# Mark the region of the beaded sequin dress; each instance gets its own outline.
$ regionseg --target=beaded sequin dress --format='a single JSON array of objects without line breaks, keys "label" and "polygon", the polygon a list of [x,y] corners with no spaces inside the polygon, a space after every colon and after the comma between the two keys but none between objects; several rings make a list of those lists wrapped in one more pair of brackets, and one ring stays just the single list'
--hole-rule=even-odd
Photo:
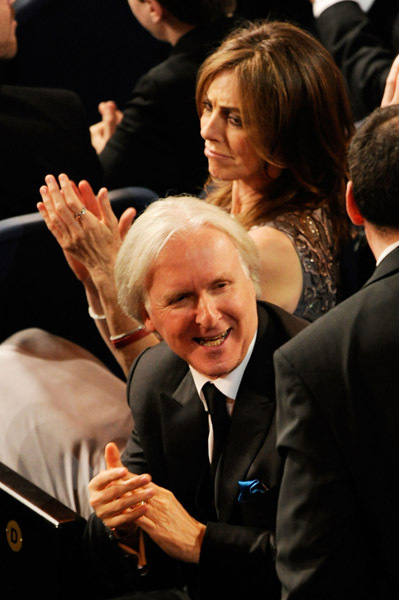
[{"label": "beaded sequin dress", "polygon": [[339,282],[339,265],[334,248],[332,226],[331,220],[325,209],[320,208],[313,211],[307,211],[299,213],[291,213],[279,216],[274,221],[263,224],[273,227],[286,234],[292,242],[296,250],[302,267],[303,279],[303,286],[302,293],[294,314],[309,321],[314,321],[336,305]]}]

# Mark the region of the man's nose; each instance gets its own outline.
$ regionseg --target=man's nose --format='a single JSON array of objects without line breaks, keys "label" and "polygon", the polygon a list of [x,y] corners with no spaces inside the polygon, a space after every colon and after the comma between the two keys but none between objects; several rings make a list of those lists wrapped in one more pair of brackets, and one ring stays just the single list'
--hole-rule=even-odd
[{"label": "man's nose", "polygon": [[209,329],[215,326],[220,317],[220,312],[215,301],[210,294],[208,294],[201,297],[198,302],[197,309],[196,318],[196,322],[203,327]]}]

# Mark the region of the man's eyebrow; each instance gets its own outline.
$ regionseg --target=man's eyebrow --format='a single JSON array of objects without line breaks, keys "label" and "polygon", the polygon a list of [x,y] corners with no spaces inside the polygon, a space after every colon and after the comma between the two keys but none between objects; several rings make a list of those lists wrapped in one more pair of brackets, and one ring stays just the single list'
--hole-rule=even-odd
[{"label": "man's eyebrow", "polygon": [[167,303],[174,299],[183,295],[186,295],[190,293],[189,290],[183,288],[178,290],[167,292],[162,296],[162,300]]}]

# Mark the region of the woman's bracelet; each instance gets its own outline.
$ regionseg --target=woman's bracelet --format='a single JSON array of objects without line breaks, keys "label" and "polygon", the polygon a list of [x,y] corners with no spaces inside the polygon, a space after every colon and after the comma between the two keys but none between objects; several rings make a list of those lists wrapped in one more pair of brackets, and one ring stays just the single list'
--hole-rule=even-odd
[{"label": "woman's bracelet", "polygon": [[147,331],[144,325],[143,325],[129,332],[117,335],[110,336],[110,341],[112,345],[116,348],[120,348],[135,342],[148,335],[152,332]]},{"label": "woman's bracelet", "polygon": [[88,312],[90,317],[95,320],[106,320],[106,315],[104,314],[99,314],[95,313],[90,305],[88,305]]}]

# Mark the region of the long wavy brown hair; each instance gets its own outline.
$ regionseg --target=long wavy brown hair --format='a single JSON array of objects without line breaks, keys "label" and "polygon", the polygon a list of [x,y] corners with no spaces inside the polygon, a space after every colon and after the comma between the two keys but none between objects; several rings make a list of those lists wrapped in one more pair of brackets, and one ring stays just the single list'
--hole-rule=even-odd
[{"label": "long wavy brown hair", "polygon": [[[326,206],[330,213],[337,242],[346,234],[348,225],[344,202],[347,173],[347,147],[354,131],[352,111],[342,76],[329,53],[312,35],[289,23],[270,21],[262,21],[241,26],[226,38],[219,48],[205,60],[199,72],[197,84],[197,108],[201,116],[205,96],[212,81],[221,72],[234,71],[240,95],[243,126],[260,157],[264,160],[265,173],[269,164],[283,168],[281,175],[265,184],[264,195],[265,201],[259,203],[248,213],[239,217],[247,228],[272,219],[284,213]],[[232,197],[232,182],[216,181],[210,177],[207,183],[207,200],[229,210]]]}]

